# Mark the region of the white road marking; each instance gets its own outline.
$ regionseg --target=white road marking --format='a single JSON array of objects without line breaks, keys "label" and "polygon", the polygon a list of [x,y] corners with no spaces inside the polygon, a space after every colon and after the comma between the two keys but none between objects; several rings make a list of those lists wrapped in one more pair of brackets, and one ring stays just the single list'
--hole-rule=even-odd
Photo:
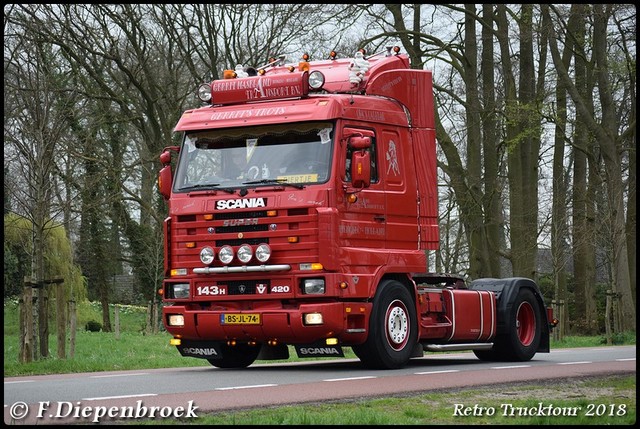
[{"label": "white road marking", "polygon": [[277,386],[277,384],[264,384],[262,385],[258,385],[238,386],[215,388],[214,390],[226,390],[245,389],[251,388],[270,387]]},{"label": "white road marking", "polygon": [[142,397],[157,396],[157,394],[153,394],[149,393],[150,394],[139,394],[131,395],[111,396],[104,397],[86,398],[81,399],[84,400],[89,401],[96,400],[117,399],[131,398],[138,397]]},{"label": "white road marking", "polygon": [[365,379],[373,379],[378,377],[372,376],[364,376],[360,377],[341,378],[333,379],[328,379],[322,380],[327,382],[342,381],[360,380]]},{"label": "white road marking", "polygon": [[143,375],[147,375],[150,373],[134,373],[132,374],[115,374],[103,375],[91,376],[88,378],[103,378],[120,377],[139,376]]},{"label": "white road marking", "polygon": [[511,366],[507,366],[495,367],[491,367],[491,369],[504,369],[523,368],[527,368],[532,366],[530,365],[515,365]]}]

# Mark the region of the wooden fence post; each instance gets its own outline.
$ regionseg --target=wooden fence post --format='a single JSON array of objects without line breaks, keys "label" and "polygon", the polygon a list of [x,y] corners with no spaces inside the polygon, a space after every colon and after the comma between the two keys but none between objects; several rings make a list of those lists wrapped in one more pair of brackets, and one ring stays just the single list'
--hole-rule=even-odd
[{"label": "wooden fence post", "polygon": [[114,314],[115,334],[115,338],[118,339],[120,338],[120,328],[119,309],[119,305],[115,303],[114,308]]},{"label": "wooden fence post", "polygon": [[24,285],[20,308],[21,312],[20,317],[21,326],[20,335],[20,350],[19,359],[21,363],[25,363],[32,362],[35,356],[34,349],[34,335],[33,300],[33,289],[31,279],[25,276],[24,281]]},{"label": "wooden fence post", "polygon": [[147,335],[151,334],[152,330],[151,331],[152,323],[152,305],[151,301],[149,301],[147,306],[146,321],[146,327],[145,332]]},{"label": "wooden fence post", "polygon": [[558,325],[554,328],[553,333],[553,339],[557,341],[561,341],[565,335],[565,328],[564,330],[565,325],[564,314],[565,310],[564,305],[564,300],[552,300],[552,305],[554,317],[559,321]]},{"label": "wooden fence post", "polygon": [[611,326],[612,296],[613,292],[610,288],[606,292],[605,320],[605,325],[606,339],[607,345],[612,345],[612,331]]},{"label": "wooden fence post", "polygon": [[72,358],[75,356],[76,328],[76,324],[77,318],[76,311],[75,300],[71,299],[69,302],[69,307],[70,329],[70,340],[69,357]]},{"label": "wooden fence post", "polygon": [[56,283],[56,309],[57,331],[57,354],[58,358],[62,359],[66,358],[66,328],[65,305],[64,282]]}]

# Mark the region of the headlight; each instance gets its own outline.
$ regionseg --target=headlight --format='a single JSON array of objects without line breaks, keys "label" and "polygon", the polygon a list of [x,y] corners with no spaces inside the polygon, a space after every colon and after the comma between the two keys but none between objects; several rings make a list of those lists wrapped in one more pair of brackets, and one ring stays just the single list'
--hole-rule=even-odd
[{"label": "headlight", "polygon": [[304,294],[325,294],[325,283],[324,279],[303,279],[303,283],[302,288]]},{"label": "headlight", "polygon": [[237,252],[237,256],[239,260],[243,263],[248,263],[251,259],[253,255],[252,254],[252,248],[247,244],[243,244],[245,245],[241,245]]},{"label": "headlight", "polygon": [[208,265],[212,263],[214,259],[215,255],[215,254],[214,250],[210,247],[208,246],[203,248],[200,252],[200,259],[203,264]]},{"label": "headlight", "polygon": [[178,299],[188,299],[190,294],[190,287],[188,283],[169,283],[169,298]]},{"label": "headlight", "polygon": [[218,257],[223,264],[229,264],[233,259],[234,255],[233,250],[231,246],[225,245],[219,250]]},{"label": "headlight", "polygon": [[199,86],[199,87],[197,91],[197,96],[201,101],[205,103],[209,103],[211,101],[212,95],[211,93],[212,91],[211,85],[208,83],[204,83]]},{"label": "headlight", "polygon": [[306,325],[322,325],[323,323],[323,317],[321,313],[305,313],[307,314],[303,314],[303,318],[305,326]]},{"label": "headlight", "polygon": [[318,71],[314,71],[309,74],[309,78],[308,83],[311,89],[316,90],[317,90],[321,89],[324,84],[325,80],[325,79],[324,75],[320,72]]},{"label": "headlight", "polygon": [[270,259],[271,254],[271,250],[270,247],[266,244],[260,244],[257,248],[255,254],[256,252],[256,258],[259,262],[263,263]]},{"label": "headlight", "polygon": [[171,314],[169,315],[168,316],[168,322],[169,326],[184,326],[184,316],[179,314]]}]

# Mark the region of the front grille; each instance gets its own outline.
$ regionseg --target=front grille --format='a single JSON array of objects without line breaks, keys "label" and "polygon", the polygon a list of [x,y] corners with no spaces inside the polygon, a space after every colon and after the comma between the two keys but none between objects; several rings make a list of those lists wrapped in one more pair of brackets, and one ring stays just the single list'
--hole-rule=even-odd
[{"label": "front grille", "polygon": [[[216,256],[212,266],[222,266],[217,254],[222,246],[231,246],[236,253],[240,245],[247,244],[255,247],[263,243],[270,244],[273,254],[268,264],[291,264],[318,259],[318,219],[315,211],[307,207],[273,209],[274,213],[263,210],[211,212],[195,214],[180,214],[167,221],[165,227],[170,234],[166,241],[169,249],[167,261],[169,266],[174,269],[183,268],[190,269],[202,267],[199,255],[203,246],[212,246]],[[248,265],[261,265],[255,258]],[[296,239],[295,243],[289,240],[292,236]],[[234,264],[240,263],[234,258]]]},{"label": "front grille", "polygon": [[259,225],[243,225],[229,226],[225,227],[223,226],[219,227],[215,227],[215,232],[220,234],[223,233],[227,233],[250,232],[261,232],[268,231],[268,224],[261,224]]},{"label": "front grille", "polygon": [[243,218],[260,218],[267,217],[267,211],[244,211],[242,212],[231,212],[217,213],[214,215],[214,219],[217,220],[240,219]]}]

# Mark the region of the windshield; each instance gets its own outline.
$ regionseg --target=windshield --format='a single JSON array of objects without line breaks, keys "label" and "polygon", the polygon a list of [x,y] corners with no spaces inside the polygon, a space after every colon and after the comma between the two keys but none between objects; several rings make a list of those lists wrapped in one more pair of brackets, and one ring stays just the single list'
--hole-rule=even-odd
[{"label": "windshield", "polygon": [[333,125],[328,122],[312,122],[308,123],[286,124],[203,131],[186,133],[175,176],[174,191],[189,191],[195,189],[230,189],[247,186],[268,185],[283,183],[300,185],[322,183],[328,180],[330,171],[333,134]]}]

